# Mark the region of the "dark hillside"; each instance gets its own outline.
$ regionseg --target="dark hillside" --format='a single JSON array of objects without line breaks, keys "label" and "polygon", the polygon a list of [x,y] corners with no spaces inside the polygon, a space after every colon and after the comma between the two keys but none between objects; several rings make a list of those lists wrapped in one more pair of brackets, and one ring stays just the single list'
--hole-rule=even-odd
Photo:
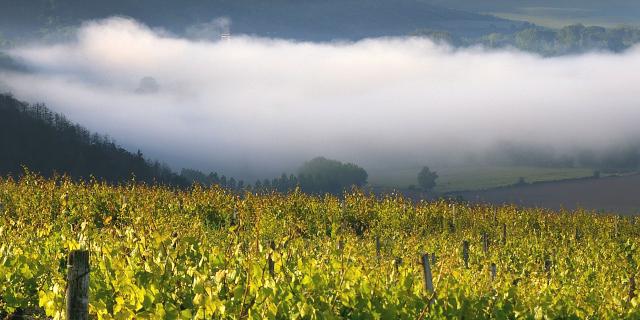
[{"label": "dark hillside", "polygon": [[470,37],[494,32],[507,33],[523,29],[528,24],[486,15],[461,11],[433,5],[417,0],[322,0],[276,0],[272,1],[254,0],[193,0],[179,1],[157,0],[115,1],[83,0],[5,0],[0,11],[0,30],[8,35],[31,34],[45,34],[51,32],[58,32],[65,27],[78,24],[85,20],[106,18],[115,15],[128,16],[155,27],[163,27],[177,33],[184,32],[187,27],[195,24],[209,22],[216,17],[228,17],[232,22],[233,34],[253,34],[261,36],[320,41],[339,39],[357,40],[367,37],[392,36],[404,36],[420,29],[431,29],[444,30],[458,36]]},{"label": "dark hillside", "polygon": [[157,162],[152,163],[144,159],[142,153],[133,154],[120,147],[107,137],[92,133],[78,124],[74,124],[61,115],[53,112],[41,104],[31,105],[18,101],[9,95],[0,95],[0,175],[17,175],[23,171],[22,167],[26,166],[30,170],[48,176],[65,173],[75,178],[87,178],[91,176],[111,182],[119,182],[131,179],[133,174],[138,181],[155,182],[176,185],[185,185],[186,181],[173,173],[165,166]]}]

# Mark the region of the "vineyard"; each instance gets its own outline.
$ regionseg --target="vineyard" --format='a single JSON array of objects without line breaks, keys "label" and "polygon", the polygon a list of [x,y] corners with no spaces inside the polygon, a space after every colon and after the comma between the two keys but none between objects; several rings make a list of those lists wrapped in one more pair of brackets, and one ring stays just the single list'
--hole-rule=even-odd
[{"label": "vineyard", "polygon": [[289,194],[236,194],[214,187],[183,190],[133,183],[117,186],[96,182],[80,183],[61,178],[47,180],[30,174],[21,179],[0,179],[0,318],[22,315],[34,318],[65,319],[67,257],[71,251],[81,249],[90,251],[89,318],[106,319],[427,319],[462,318],[528,319],[585,318],[599,319],[640,318],[636,281],[640,227],[634,218],[585,212],[559,212],[511,207],[472,206],[444,201],[415,203],[394,194],[378,198],[355,190],[340,197],[306,195],[297,191]]}]

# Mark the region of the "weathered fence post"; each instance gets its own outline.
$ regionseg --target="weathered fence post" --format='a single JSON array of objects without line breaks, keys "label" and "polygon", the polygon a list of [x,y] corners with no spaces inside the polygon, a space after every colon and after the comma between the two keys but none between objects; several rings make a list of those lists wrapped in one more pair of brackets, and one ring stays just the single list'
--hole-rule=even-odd
[{"label": "weathered fence post", "polygon": [[489,245],[488,234],[485,232],[483,232],[482,235],[483,251],[485,255],[487,255],[489,251]]},{"label": "weathered fence post", "polygon": [[269,245],[272,251],[269,253],[268,258],[268,264],[269,272],[272,277],[275,275],[275,266],[272,256],[275,251],[275,242],[272,240],[271,240]]},{"label": "weathered fence post", "polygon": [[550,257],[547,255],[544,260],[544,265],[545,271],[547,275],[547,281],[549,285],[551,278],[551,273],[552,263]]},{"label": "weathered fence post", "polygon": [[234,210],[232,213],[230,224],[232,226],[236,226],[238,223],[237,210]]},{"label": "weathered fence post", "polygon": [[495,281],[496,276],[497,272],[497,267],[495,263],[491,263],[490,267],[491,279],[493,281]]},{"label": "weathered fence post", "polygon": [[394,265],[397,272],[399,268],[402,265],[403,261],[404,260],[400,257],[396,257],[394,261]]},{"label": "weathered fence post", "polygon": [[452,218],[449,222],[449,232],[453,234],[454,232],[455,234],[455,224]]},{"label": "weathered fence post", "polygon": [[465,268],[468,268],[469,252],[469,242],[468,240],[464,240],[463,243],[463,247],[462,254],[464,262]]},{"label": "weathered fence post", "polygon": [[430,254],[426,253],[422,255],[422,262],[424,278],[425,289],[430,293],[434,292],[432,276],[431,269],[429,261],[429,255]]},{"label": "weathered fence post", "polygon": [[67,272],[66,310],[67,320],[84,320],[88,319],[89,282],[89,252],[85,250],[74,250],[68,255]]},{"label": "weathered fence post", "polygon": [[629,281],[629,289],[628,298],[627,302],[631,302],[632,299],[636,297],[635,290],[636,292],[636,287],[635,276],[633,275],[631,275]]},{"label": "weathered fence post", "polygon": [[506,223],[503,223],[502,228],[502,244],[505,245],[506,245],[507,238]]},{"label": "weathered fence post", "polygon": [[375,240],[376,248],[376,256],[378,260],[380,259],[380,255],[381,247],[380,240],[379,236],[376,236]]}]

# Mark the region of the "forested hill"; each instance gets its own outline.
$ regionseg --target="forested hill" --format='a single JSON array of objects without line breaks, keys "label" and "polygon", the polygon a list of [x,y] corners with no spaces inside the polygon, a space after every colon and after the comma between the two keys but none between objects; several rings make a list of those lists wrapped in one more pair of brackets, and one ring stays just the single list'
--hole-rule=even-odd
[{"label": "forested hill", "polygon": [[24,165],[30,170],[46,176],[65,173],[74,178],[88,178],[92,176],[110,182],[120,182],[134,178],[138,181],[153,182],[181,186],[187,185],[187,181],[174,173],[167,167],[157,162],[146,161],[140,152],[133,154],[120,147],[108,138],[91,132],[79,125],[71,122],[62,115],[53,112],[40,104],[30,105],[19,101],[9,95],[0,93],[0,176],[22,174]]},{"label": "forested hill", "polygon": [[420,0],[275,0],[271,1],[259,0],[135,0],[4,0],[0,14],[0,31],[12,36],[26,32],[40,34],[55,33],[90,19],[100,19],[116,15],[131,17],[151,26],[164,28],[176,33],[183,33],[191,26],[209,22],[218,17],[230,18],[233,34],[249,34],[270,37],[317,41],[340,39],[356,40],[368,37],[393,36],[403,36],[424,28],[448,31],[457,36],[477,36],[494,32],[507,33],[523,29],[528,24],[481,14],[473,13],[432,5]]}]

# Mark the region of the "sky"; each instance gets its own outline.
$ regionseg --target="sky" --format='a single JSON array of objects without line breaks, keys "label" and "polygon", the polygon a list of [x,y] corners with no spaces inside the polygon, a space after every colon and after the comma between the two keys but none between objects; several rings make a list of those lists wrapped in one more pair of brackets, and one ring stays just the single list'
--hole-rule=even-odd
[{"label": "sky", "polygon": [[147,157],[164,161],[177,170],[186,167],[219,172],[245,179],[275,176],[284,171],[291,172],[305,160],[319,156],[357,163],[370,170],[425,164],[455,164],[502,141],[549,146],[561,151],[579,148],[601,148],[630,141],[640,134],[639,118],[640,48],[634,47],[621,54],[598,53],[546,58],[512,49],[454,48],[422,38],[383,38],[349,42],[320,43],[300,42],[235,35],[229,40],[220,40],[215,28],[226,29],[229,21],[217,19],[208,24],[193,27],[187,36],[181,37],[160,29],[152,29],[124,17],[83,23],[74,39],[54,43],[31,43],[13,49],[7,53],[27,67],[27,71],[0,71],[0,87],[25,101],[43,103],[95,132],[107,134],[131,152],[141,148]]}]

